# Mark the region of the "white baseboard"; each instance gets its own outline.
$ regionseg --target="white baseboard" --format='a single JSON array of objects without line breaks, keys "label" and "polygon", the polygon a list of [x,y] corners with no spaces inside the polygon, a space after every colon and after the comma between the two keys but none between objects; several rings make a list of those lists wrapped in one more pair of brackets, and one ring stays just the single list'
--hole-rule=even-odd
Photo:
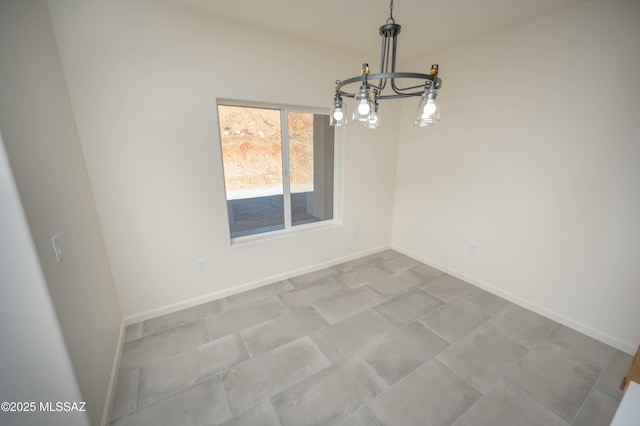
[{"label": "white baseboard", "polygon": [[500,289],[475,277],[471,276],[449,267],[432,259],[426,258],[410,251],[391,244],[391,249],[395,250],[412,258],[465,281],[491,293],[557,322],[622,351],[632,355],[636,352],[636,348],[632,345],[570,318],[513,294]]},{"label": "white baseboard", "polygon": [[125,317],[124,322],[125,326],[136,323],[195,306],[228,296],[274,283],[300,275],[312,272],[382,251],[389,249],[390,245],[384,245],[339,258],[283,273],[262,279],[238,285],[227,289],[221,290],[174,304]]},{"label": "white baseboard", "polygon": [[126,326],[123,318],[120,327],[120,331],[118,339],[111,372],[105,405],[101,422],[101,426],[107,426],[111,417],[111,415],[113,404],[113,398],[115,394],[115,390],[123,344],[124,344],[125,330]]}]

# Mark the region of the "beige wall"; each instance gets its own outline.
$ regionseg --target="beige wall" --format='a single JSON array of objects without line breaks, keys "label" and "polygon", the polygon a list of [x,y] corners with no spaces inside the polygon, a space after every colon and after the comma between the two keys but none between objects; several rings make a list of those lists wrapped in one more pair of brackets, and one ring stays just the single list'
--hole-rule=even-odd
[{"label": "beige wall", "polygon": [[[392,245],[404,251],[631,353],[640,342],[640,131],[640,85],[637,80],[640,67],[640,4],[636,1],[595,1],[464,44],[428,55],[428,63],[439,62],[445,84],[443,118],[440,126],[425,131],[405,126],[401,127]],[[411,119],[415,105],[404,102],[401,122]],[[469,254],[469,244],[477,245],[477,254]]]},{"label": "beige wall", "polygon": [[[87,403],[89,417],[92,424],[99,424],[103,415],[112,368],[116,355],[122,318],[113,283],[71,107],[54,37],[46,1],[0,1],[0,129],[41,267],[82,396]],[[20,316],[13,321],[44,321],[40,315],[43,294],[34,281],[33,304],[20,300]],[[49,239],[55,234],[60,236],[64,257],[59,264],[55,260]],[[49,378],[37,376],[29,377],[30,372],[24,371],[24,387],[40,383],[45,387]],[[36,260],[27,258],[24,274],[35,274]],[[37,355],[46,359],[60,348],[52,345],[51,351],[40,349]],[[3,258],[14,250],[3,242]],[[61,383],[60,399],[64,396],[65,383]],[[52,360],[52,378],[56,373],[56,363]],[[3,340],[3,353],[9,349]],[[52,324],[41,330],[52,328]]]},{"label": "beige wall", "polygon": [[[344,225],[260,242],[231,247],[228,226],[215,98],[244,100],[328,108],[332,100],[334,80],[356,74],[362,61],[360,54],[340,52],[314,44],[217,20],[179,5],[155,1],[80,2],[73,0],[50,1],[53,23],[114,278],[123,312],[131,321],[290,275],[342,258],[388,246],[390,239],[396,156],[398,106],[386,108],[385,127],[376,133],[361,127],[347,129],[347,142],[338,142],[337,151],[344,155]],[[206,258],[208,271],[197,273],[194,259]],[[352,228],[358,228],[358,237],[352,237]]]}]

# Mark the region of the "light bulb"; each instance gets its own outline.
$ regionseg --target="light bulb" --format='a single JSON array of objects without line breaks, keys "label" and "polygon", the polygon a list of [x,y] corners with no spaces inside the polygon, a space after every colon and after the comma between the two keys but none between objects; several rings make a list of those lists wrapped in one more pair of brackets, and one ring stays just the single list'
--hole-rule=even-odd
[{"label": "light bulb", "polygon": [[368,119],[365,123],[365,127],[367,127],[371,129],[377,129],[375,128],[379,127],[379,121],[378,116],[379,115],[375,114],[373,116]]},{"label": "light bulb", "polygon": [[368,115],[370,111],[370,107],[368,102],[366,98],[363,98],[358,105],[357,109],[359,114],[365,116],[363,115]]},{"label": "light bulb", "polygon": [[347,110],[346,105],[344,105],[340,96],[337,92],[335,98],[331,106],[330,111],[330,126],[343,126],[347,124]]},{"label": "light bulb", "polygon": [[424,106],[421,118],[426,119],[433,115],[435,113],[436,109],[437,108],[434,100],[433,99],[429,99]]}]

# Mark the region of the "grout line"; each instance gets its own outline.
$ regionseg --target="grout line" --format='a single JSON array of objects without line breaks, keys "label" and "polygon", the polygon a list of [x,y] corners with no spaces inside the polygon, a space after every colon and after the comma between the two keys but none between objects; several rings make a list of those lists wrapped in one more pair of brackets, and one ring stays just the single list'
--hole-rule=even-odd
[{"label": "grout line", "polygon": [[[597,388],[597,385],[605,373],[609,364],[613,361],[613,356],[604,368],[603,368],[598,377],[595,381],[589,392],[572,420],[571,424],[573,424],[580,414],[584,408],[587,402]],[[607,392],[599,390],[607,395],[613,396]],[[621,401],[614,397],[618,402],[618,403]],[[614,354],[615,356],[615,351]]]},{"label": "grout line", "polygon": [[272,396],[265,399],[269,402],[268,403],[272,409],[279,426],[282,426],[282,421],[279,415],[278,411],[274,405],[272,399],[272,398],[276,395]]},{"label": "grout line", "polygon": [[225,422],[234,417],[238,413],[234,414],[233,412],[226,387],[222,379],[222,375],[219,373],[217,374],[220,385],[224,394],[225,400],[227,404],[227,406],[229,410],[230,415],[229,419],[226,419]]},{"label": "grout line", "polygon": [[233,334],[238,336],[241,341],[244,348],[248,356],[248,360],[254,358],[254,355],[250,350],[241,332],[242,331],[247,329],[246,327],[245,329],[236,331]]},{"label": "grout line", "polygon": [[584,408],[587,402],[593,393],[593,392],[595,388],[595,383],[585,398],[569,424],[572,425],[579,416],[582,411]]},{"label": "grout line", "polygon": [[553,417],[557,419],[564,424],[570,426],[570,423],[561,417],[552,410],[540,402],[532,396],[525,390],[521,388],[516,384],[509,381],[503,378],[498,381],[502,381],[507,386],[513,389],[517,392],[522,393],[525,397],[530,399],[535,405],[544,411],[548,413]]}]

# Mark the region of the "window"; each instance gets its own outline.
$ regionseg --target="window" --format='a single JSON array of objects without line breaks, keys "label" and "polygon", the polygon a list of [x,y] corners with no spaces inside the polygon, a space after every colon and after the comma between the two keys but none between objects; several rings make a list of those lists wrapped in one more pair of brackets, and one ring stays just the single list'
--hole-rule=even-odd
[{"label": "window", "polygon": [[233,238],[302,226],[306,224],[334,219],[334,129],[329,126],[329,115],[300,109],[240,105],[229,102],[218,104],[218,113],[230,231]]}]

